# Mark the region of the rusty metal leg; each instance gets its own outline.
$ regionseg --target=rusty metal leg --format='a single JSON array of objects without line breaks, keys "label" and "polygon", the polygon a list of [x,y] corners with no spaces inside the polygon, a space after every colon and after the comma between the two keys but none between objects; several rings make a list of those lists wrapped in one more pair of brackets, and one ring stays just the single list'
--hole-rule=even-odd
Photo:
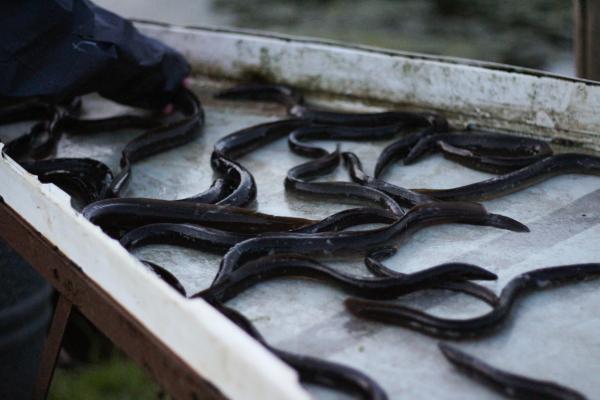
[{"label": "rusty metal leg", "polygon": [[575,0],[575,56],[577,72],[578,77],[600,81],[600,0]]},{"label": "rusty metal leg", "polygon": [[48,335],[45,342],[39,367],[36,382],[33,393],[33,400],[45,400],[51,383],[66,327],[73,308],[72,304],[65,296],[60,295],[57,302]]}]

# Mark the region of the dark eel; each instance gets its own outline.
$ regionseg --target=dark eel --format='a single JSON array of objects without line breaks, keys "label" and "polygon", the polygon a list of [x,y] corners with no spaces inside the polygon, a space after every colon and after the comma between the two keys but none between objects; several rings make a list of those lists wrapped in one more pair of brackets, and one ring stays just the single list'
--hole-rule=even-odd
[{"label": "dark eel", "polygon": [[424,138],[435,134],[439,130],[434,126],[427,126],[429,127],[422,128],[393,142],[386,147],[384,149],[378,157],[374,171],[374,177],[379,178],[388,167],[394,162],[405,158],[410,152],[412,148]]},{"label": "dark eel", "polygon": [[296,354],[281,350],[269,345],[249,320],[239,312],[213,300],[210,304],[275,355],[298,372],[301,382],[313,384],[356,395],[365,400],[387,400],[387,395],[377,382],[358,370],[339,364],[308,356]]},{"label": "dark eel", "polygon": [[61,122],[69,114],[75,115],[79,112],[81,105],[80,97],[54,104],[44,101],[38,98],[29,98],[17,102],[11,101],[4,107],[0,107],[0,124],[28,121],[38,121],[27,133],[13,140],[5,147],[4,152],[17,161],[28,159],[39,159],[48,157],[54,152],[62,134]]},{"label": "dark eel", "polygon": [[293,231],[299,233],[335,232],[344,230],[349,228],[367,224],[390,224],[398,220],[396,215],[384,209],[370,208],[362,207],[364,208],[354,208],[341,211],[333,214],[314,224],[292,230]]},{"label": "dark eel", "polygon": [[[130,230],[120,238],[121,245],[129,250],[153,244],[168,244],[217,253],[225,252],[234,245],[240,242],[256,236],[256,234],[233,232],[185,223],[154,223],[141,226]],[[388,224],[393,222],[397,219],[391,214],[380,209],[362,208],[356,208],[342,211],[332,215],[318,222],[290,230],[299,233],[335,232],[360,225],[378,223]]]},{"label": "dark eel", "polygon": [[370,177],[364,172],[361,161],[354,153],[349,152],[345,152],[341,154],[348,169],[350,176],[353,181],[366,187],[370,187],[386,194],[399,204],[406,207],[410,207],[415,205],[434,201],[433,198],[424,194],[397,186],[380,179]]},{"label": "dark eel", "polygon": [[[50,122],[46,121],[35,124],[28,133],[10,142],[4,150],[11,158],[22,159],[31,152],[32,146],[39,153],[47,146],[35,146],[36,142],[43,142],[43,138],[52,135],[48,132],[52,129],[72,133],[93,133],[126,129],[154,128],[129,142],[124,151],[121,162],[125,167],[110,185],[109,190],[102,190],[102,196],[98,196],[95,192],[88,193],[87,199],[84,204],[107,197],[114,197],[117,191],[121,190],[130,178],[130,163],[186,142],[194,138],[204,119],[203,111],[200,104],[191,92],[185,91],[178,94],[176,100],[177,107],[186,117],[171,124],[165,125],[154,116],[148,116],[126,115],[114,117],[95,119],[81,119],[75,116],[73,110],[77,110],[79,102],[74,101],[66,108],[72,112],[63,112],[59,114],[56,107],[46,106],[50,110],[55,110],[51,115],[54,119]],[[215,203],[222,199],[228,190],[224,180],[218,178],[207,191],[181,200],[205,203]],[[44,182],[51,182],[47,178]],[[40,114],[39,117],[48,115]]]},{"label": "dark eel", "polygon": [[241,85],[216,93],[215,98],[226,100],[259,101],[275,102],[285,106],[289,115],[307,120],[317,124],[350,126],[359,127],[370,127],[402,124],[411,125],[422,123],[425,114],[410,112],[391,111],[383,112],[359,113],[332,111],[319,109],[306,104],[302,95],[290,86],[270,84],[249,84]]},{"label": "dark eel", "polygon": [[[28,132],[12,140],[5,145],[3,152],[13,159],[19,162],[21,161],[38,157],[44,154],[52,144],[49,139],[51,135],[49,131],[50,125],[49,121],[42,121],[36,123],[30,128]],[[35,147],[39,150],[34,151]]]},{"label": "dark eel", "polygon": [[[240,157],[261,146],[292,132],[289,139],[290,146],[300,152],[305,148],[304,154],[321,157],[329,154],[325,150],[302,144],[303,139],[323,139],[368,140],[388,138],[397,133],[406,125],[429,125],[443,118],[427,114],[407,113],[393,113],[397,118],[390,122],[376,127],[356,123],[354,118],[360,114],[327,113],[328,117],[323,120],[303,117],[257,125],[234,133],[222,139],[216,144],[211,161],[214,170],[228,177],[233,187],[231,195],[220,203],[244,206],[250,204],[256,195],[255,184],[251,174],[242,166],[234,161],[233,158]],[[228,99],[273,101],[285,104],[290,107],[295,107],[302,102],[302,97],[290,88],[277,85],[250,85],[221,92],[217,98]],[[342,123],[346,115],[348,124]],[[363,114],[362,117],[372,114]]]},{"label": "dark eel", "polygon": [[147,129],[156,128],[164,124],[154,115],[150,116],[136,115],[124,115],[106,118],[84,119],[70,115],[67,115],[61,119],[60,126],[63,130],[71,134],[90,134],[120,130],[131,129]]},{"label": "dark eel", "polygon": [[193,93],[188,90],[183,90],[176,95],[174,100],[176,107],[185,117],[172,123],[152,129],[135,138],[128,143],[123,150],[120,163],[121,169],[118,175],[114,178],[109,191],[109,197],[118,197],[129,181],[131,176],[131,164],[148,157],[184,144],[194,140],[200,133],[201,128],[204,123],[204,113],[201,104]]},{"label": "dark eel", "polygon": [[496,304],[491,311],[479,317],[467,319],[450,319],[438,317],[415,309],[397,304],[369,300],[355,299],[348,299],[345,303],[348,310],[356,316],[377,321],[385,322],[406,327],[434,337],[451,338],[464,338],[484,335],[500,327],[510,313],[517,298],[530,291],[544,289],[551,285],[584,280],[600,275],[600,263],[593,263],[589,264],[579,264],[539,269],[524,273],[512,279],[503,289]]},{"label": "dark eel", "polygon": [[21,161],[29,159],[40,159],[48,157],[55,152],[57,144],[62,134],[59,126],[60,120],[65,112],[56,107],[52,116],[47,120],[40,121],[34,124],[26,134],[16,138],[9,142],[4,150],[5,153],[17,161]]},{"label": "dark eel", "polygon": [[377,161],[374,173],[376,178],[382,175],[390,164],[401,159],[406,164],[411,164],[428,152],[441,151],[445,157],[468,167],[482,171],[500,174],[516,170],[540,160],[553,154],[552,150],[546,142],[535,139],[522,137],[490,131],[478,130],[474,132],[466,131],[453,133],[438,129],[431,126],[400,139],[386,147],[380,155]]},{"label": "dark eel", "polygon": [[[185,247],[209,252],[224,253],[233,245],[256,236],[256,234],[233,232],[184,223],[154,223],[140,226],[129,231],[120,238],[121,245],[130,251],[140,247],[156,244],[167,244]],[[393,223],[396,219],[393,215],[381,209],[361,208],[355,208],[336,213],[318,222],[290,230],[299,233],[335,232],[360,225],[379,223],[388,224]]]},{"label": "dark eel", "polygon": [[302,126],[306,126],[306,122],[299,119],[286,119],[258,124],[250,127],[244,128],[221,138],[214,145],[214,153],[234,159],[248,154],[252,151],[286,136],[296,129]]},{"label": "dark eel", "polygon": [[[213,170],[223,176],[230,186],[231,193],[217,204],[240,206],[241,207],[249,205],[256,198],[256,185],[252,176],[246,168],[234,160],[248,154],[254,150],[288,135],[292,138],[297,137],[300,142],[306,138],[329,138],[358,140],[386,138],[399,132],[400,128],[396,126],[388,126],[376,128],[326,127],[318,125],[312,126],[307,121],[296,118],[260,124],[240,130],[224,137],[215,144],[211,159]],[[323,156],[329,154],[326,150],[322,150],[318,156]],[[300,143],[299,147],[306,146]]]},{"label": "dark eel", "polygon": [[21,162],[21,166],[31,173],[38,176],[39,180],[43,183],[54,183],[79,201],[82,206],[104,198],[112,180],[113,176],[111,170],[103,163],[94,159],[82,158],[59,158],[55,159],[34,161],[25,161]]},{"label": "dark eel", "polygon": [[[383,390],[376,382],[360,371],[335,363],[307,356],[295,354],[277,349],[269,345],[249,320],[240,313],[211,298],[206,298],[209,303],[253,338],[283,361],[296,370],[299,374],[301,382],[323,386],[353,394],[357,394],[362,398],[368,400],[386,400],[387,396]],[[176,277],[163,267],[149,261],[140,261],[180,294],[186,296],[185,290]]]},{"label": "dark eel", "polygon": [[308,120],[314,123],[331,125],[352,126],[363,127],[386,126],[401,124],[405,126],[422,126],[423,122],[428,120],[428,114],[424,114],[415,112],[388,111],[384,112],[359,113],[332,111],[323,110],[301,105],[294,107],[291,111],[293,115]]},{"label": "dark eel", "polygon": [[515,171],[479,182],[459,187],[448,189],[411,189],[417,192],[425,194],[439,200],[460,201],[475,201],[492,199],[521,190],[558,175],[571,174],[600,175],[600,157],[575,153],[564,153],[548,157]]},{"label": "dark eel", "polygon": [[186,223],[197,224],[208,227],[244,233],[256,233],[285,231],[306,226],[315,223],[315,221],[299,218],[276,216],[254,212],[247,209],[185,201],[173,201],[153,199],[133,198],[117,198],[97,201],[85,207],[82,211],[83,216],[109,233],[113,235],[144,225],[156,223]]},{"label": "dark eel", "polygon": [[392,277],[360,277],[347,274],[309,258],[293,255],[276,255],[263,257],[244,264],[232,272],[221,282],[192,296],[193,297],[211,298],[223,302],[231,299],[247,289],[263,281],[285,276],[302,277],[314,279],[333,284],[346,292],[366,298],[373,299],[389,299],[432,287],[446,281],[481,280],[495,280],[497,276],[479,267],[461,263],[452,263],[444,264],[410,274]]},{"label": "dark eel", "polygon": [[[462,293],[475,297],[485,302],[491,306],[495,306],[499,300],[498,296],[491,290],[484,286],[471,282],[443,282],[432,286],[432,289],[439,289]],[[365,258],[365,265],[373,275],[383,277],[404,277],[406,274],[398,272],[389,268],[383,264],[381,260],[392,256],[396,251],[394,247],[389,247],[376,250],[368,254]]]},{"label": "dark eel", "polygon": [[140,260],[149,270],[153,272],[166,283],[174,289],[180,294],[186,298],[186,292],[184,287],[174,275],[169,271],[163,267],[155,263],[145,260]]},{"label": "dark eel", "polygon": [[29,98],[18,101],[12,101],[7,104],[0,105],[0,124],[6,124],[25,121],[40,120],[48,120],[52,119],[56,112],[56,106],[37,98]]},{"label": "dark eel", "polygon": [[187,201],[203,203],[210,204],[216,204],[226,196],[229,192],[229,187],[227,182],[223,179],[218,178],[214,180],[210,187],[203,192],[180,200],[178,201]]},{"label": "dark eel", "polygon": [[216,143],[211,158],[211,165],[214,171],[223,176],[228,186],[228,194],[217,204],[244,207],[252,203],[256,197],[256,185],[252,174],[244,167],[233,159],[243,156],[260,147],[270,143],[288,134],[297,127],[302,126],[306,122],[296,119],[287,120],[265,123],[246,128],[225,136]]},{"label": "dark eel", "polygon": [[519,169],[552,155],[553,152],[549,144],[541,140],[490,131],[477,130],[451,133],[439,133],[422,137],[419,142],[415,145],[404,159],[404,164],[410,164],[416,161],[419,157],[432,152],[441,151],[445,157],[468,167],[486,172],[498,174],[505,173]]},{"label": "dark eel", "polygon": [[322,198],[327,197],[339,199],[355,199],[372,202],[379,205],[399,218],[404,214],[404,210],[393,198],[378,190],[367,186],[351,182],[311,182],[316,177],[321,176],[331,172],[338,167],[340,160],[339,150],[336,151],[318,159],[297,166],[290,169],[287,174],[285,182],[285,186],[286,190],[302,194],[306,194]]},{"label": "dark eel", "polygon": [[[297,154],[319,159],[291,168],[286,179],[286,189],[305,194],[342,198],[354,198],[377,203],[398,216],[404,214],[401,205],[410,207],[416,204],[431,201],[430,197],[377,180],[368,184],[361,180],[359,184],[350,182],[309,182],[313,178],[333,171],[339,164],[338,149],[333,154],[322,148],[306,144],[306,140],[322,139],[351,140],[372,140],[388,138],[403,130],[403,125],[396,125],[376,127],[367,127],[325,126],[314,125],[299,128],[293,131],[288,137],[289,147]],[[427,124],[436,124],[432,120],[441,118],[432,115],[431,118],[424,116],[420,123]]]},{"label": "dark eel", "polygon": [[120,238],[120,244],[130,251],[145,246],[156,244],[165,244],[185,247],[208,252],[221,254],[226,252],[231,247],[240,242],[256,236],[255,234],[225,231],[225,230],[184,223],[154,223],[141,226],[129,231]]},{"label": "dark eel", "polygon": [[[389,125],[369,127],[314,125],[303,126],[291,132],[288,137],[288,147],[296,154],[312,158],[320,158],[330,153],[323,148],[307,144],[306,141],[311,140],[340,140],[363,141],[385,140],[404,132],[407,126],[401,124]],[[428,125],[431,119],[424,117],[419,120],[415,121],[415,124]]]},{"label": "dark eel", "polygon": [[446,359],[459,369],[471,377],[483,383],[497,391],[497,392],[512,398],[525,400],[536,399],[559,400],[585,400],[586,397],[574,390],[553,382],[538,380],[518,375],[498,369],[486,363],[482,360],[474,357],[463,352],[454,346],[444,343],[439,343],[439,347]]},{"label": "dark eel", "polygon": [[391,240],[406,236],[409,232],[436,224],[449,223],[461,223],[491,226],[520,232],[528,231],[527,227],[514,220],[504,216],[488,213],[483,206],[473,203],[438,202],[419,205],[412,208],[401,218],[392,224],[381,228],[362,231],[327,232],[314,234],[298,233],[292,233],[266,234],[237,244],[229,250],[222,260],[214,284],[218,284],[229,276],[231,272],[250,259],[259,257],[265,253],[274,254],[288,253],[309,254],[338,254],[346,252],[371,250],[384,245]]},{"label": "dark eel", "polygon": [[290,110],[295,106],[304,104],[304,99],[303,95],[292,88],[284,85],[272,84],[266,84],[259,83],[255,84],[251,84],[239,85],[232,88],[221,91],[213,97],[223,100],[246,101],[274,102],[285,106]]}]

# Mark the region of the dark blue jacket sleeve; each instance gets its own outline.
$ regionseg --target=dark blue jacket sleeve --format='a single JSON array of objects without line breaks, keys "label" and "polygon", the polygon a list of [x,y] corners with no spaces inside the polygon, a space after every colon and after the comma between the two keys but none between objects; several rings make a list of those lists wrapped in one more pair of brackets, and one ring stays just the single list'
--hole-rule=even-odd
[{"label": "dark blue jacket sleeve", "polygon": [[75,96],[93,92],[121,103],[146,108],[159,108],[169,102],[183,80],[190,72],[189,64],[178,52],[158,41],[143,35],[128,21],[86,0],[3,0],[0,5],[0,97],[44,96],[55,100],[63,100]]}]

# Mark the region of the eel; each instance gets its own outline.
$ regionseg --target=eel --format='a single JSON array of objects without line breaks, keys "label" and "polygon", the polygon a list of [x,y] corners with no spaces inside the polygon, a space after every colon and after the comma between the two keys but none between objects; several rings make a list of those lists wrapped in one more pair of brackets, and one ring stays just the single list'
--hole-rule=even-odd
[{"label": "eel", "polygon": [[339,148],[336,151],[318,159],[307,162],[292,168],[288,172],[285,181],[285,187],[287,191],[315,196],[321,198],[325,197],[345,200],[354,199],[371,202],[377,204],[396,216],[400,217],[404,215],[404,211],[400,205],[391,197],[382,191],[366,186],[352,182],[311,182],[316,177],[321,176],[331,172],[338,167],[340,160]]},{"label": "eel", "polygon": [[114,198],[101,200],[90,204],[82,210],[83,216],[112,235],[141,226],[156,223],[185,223],[198,224],[207,227],[245,233],[278,232],[303,227],[317,222],[300,218],[277,216],[254,212],[248,209],[185,201],[172,201],[155,199],[133,198]]},{"label": "eel", "polygon": [[147,260],[140,260],[142,264],[146,266],[148,269],[154,273],[166,283],[180,294],[186,298],[186,292],[184,287],[174,275],[169,271],[165,268],[157,264]]},{"label": "eel", "polygon": [[25,121],[40,120],[49,120],[53,118],[57,111],[55,105],[44,101],[38,98],[28,98],[23,100],[13,101],[0,105],[0,124],[7,124]]},{"label": "eel", "polygon": [[239,232],[234,232],[197,225],[185,223],[153,223],[140,226],[129,231],[120,238],[120,244],[129,251],[142,247],[155,244],[166,244],[190,248],[213,253],[222,254],[226,252],[231,247],[240,242],[256,236],[255,234]]},{"label": "eel", "polygon": [[111,131],[130,129],[148,129],[155,128],[164,125],[156,115],[149,116],[137,115],[123,115],[105,118],[87,119],[80,118],[70,115],[66,115],[60,122],[61,129],[70,134],[91,134]]},{"label": "eel", "polygon": [[18,162],[26,160],[46,158],[55,152],[57,144],[61,137],[62,133],[60,129],[59,124],[64,112],[57,107],[52,107],[53,114],[47,116],[47,119],[37,122],[30,128],[28,132],[10,141],[3,150],[3,152]]},{"label": "eel", "polygon": [[[288,137],[288,146],[292,152],[302,156],[313,158],[320,158],[330,153],[323,148],[307,144],[306,141],[311,140],[341,140],[362,141],[383,140],[388,139],[398,134],[403,133],[407,128],[401,124],[367,127],[341,126],[316,125],[313,124],[301,127],[292,131]],[[428,121],[423,121],[424,125]]]},{"label": "eel", "polygon": [[262,257],[244,264],[232,272],[220,283],[193,295],[192,297],[212,298],[222,302],[228,301],[250,287],[267,280],[285,276],[302,277],[309,278],[332,284],[347,292],[364,298],[375,299],[391,299],[431,287],[447,281],[482,280],[492,280],[497,279],[496,275],[479,267],[462,263],[449,263],[440,265],[410,274],[392,277],[359,277],[344,273],[312,259],[295,255],[288,255],[284,254]]},{"label": "eel", "polygon": [[236,86],[219,92],[214,97],[221,100],[248,101],[271,102],[283,105],[289,109],[291,109],[295,106],[304,104],[304,99],[303,95],[294,89],[284,85],[259,83],[251,84],[253,83]]},{"label": "eel", "polygon": [[359,231],[329,232],[313,234],[287,232],[289,233],[267,234],[241,242],[231,248],[222,260],[216,277],[213,284],[218,284],[229,276],[229,274],[251,258],[257,258],[267,252],[271,255],[285,253],[312,254],[321,254],[325,255],[370,250],[384,245],[389,241],[405,237],[411,232],[432,225],[446,223],[461,223],[490,226],[520,232],[528,231],[527,227],[516,221],[507,217],[489,213],[483,206],[475,203],[438,202],[419,205],[412,208],[402,217],[393,223],[381,228]]},{"label": "eel", "polygon": [[416,131],[397,140],[386,146],[377,159],[375,168],[373,173],[375,178],[379,178],[391,164],[399,160],[406,158],[412,148],[424,138],[433,135],[438,131],[435,126],[427,126]]},{"label": "eel", "polygon": [[572,389],[553,382],[534,379],[518,375],[505,371],[499,369],[490,365],[482,360],[465,353],[454,346],[444,343],[439,343],[439,349],[447,360],[459,369],[471,377],[483,383],[492,388],[499,393],[512,398],[524,400],[536,399],[557,400],[584,400],[587,398],[580,393]]},{"label": "eel", "polygon": [[243,156],[260,147],[273,142],[289,133],[296,128],[305,124],[307,122],[295,119],[286,120],[264,123],[239,130],[222,138],[215,144],[211,159],[211,165],[214,171],[223,177],[228,186],[228,192],[217,204],[244,207],[255,201],[257,190],[253,175],[244,167],[233,159]]},{"label": "eel", "polygon": [[[398,132],[400,128],[396,126],[375,128],[327,127],[316,125],[311,125],[306,121],[296,118],[264,123],[237,131],[222,138],[215,144],[211,159],[213,170],[225,178],[231,187],[231,193],[217,204],[228,204],[243,207],[251,203],[256,198],[256,185],[252,176],[248,170],[234,160],[249,153],[286,135],[290,135],[288,140],[293,140],[294,136],[300,141],[309,138],[324,137],[342,139],[354,139],[359,140],[388,137]],[[324,156],[330,153],[322,149],[318,155]]]},{"label": "eel", "polygon": [[[122,246],[129,250],[155,244],[167,244],[218,253],[227,251],[233,245],[256,236],[256,234],[234,232],[197,225],[184,223],[163,223],[144,224],[127,232],[119,239]],[[374,223],[389,224],[397,220],[393,215],[378,208],[354,208],[347,210],[341,211],[327,217],[320,221],[290,230],[291,232],[304,233],[335,232],[361,225]]]},{"label": "eel", "polygon": [[179,201],[187,201],[210,204],[216,204],[226,196],[229,192],[229,187],[227,182],[223,179],[218,178],[214,180],[209,188],[202,192],[201,193],[178,200]]},{"label": "eel", "polygon": [[313,384],[356,395],[365,400],[388,400],[387,395],[378,383],[363,373],[347,366],[313,357],[291,353],[276,348],[267,343],[263,337],[249,320],[239,312],[216,301],[212,301],[209,303],[272,353],[297,371],[301,382]]},{"label": "eel", "polygon": [[441,151],[445,157],[473,169],[496,174],[501,174],[516,170],[553,155],[553,151],[547,142],[536,139],[490,131],[479,130],[475,131],[444,133],[439,133],[431,135],[424,135],[403,160],[406,165],[413,163],[419,158],[426,154]]},{"label": "eel", "polygon": [[422,123],[430,118],[430,114],[425,113],[394,111],[363,113],[358,113],[323,110],[307,104],[302,94],[289,86],[269,84],[259,84],[255,83],[237,86],[217,93],[214,98],[225,100],[248,101],[265,101],[278,103],[286,107],[288,114],[317,124],[369,127],[402,124],[408,126]]},{"label": "eel", "polygon": [[346,307],[351,313],[359,317],[406,327],[434,337],[449,338],[455,339],[482,336],[500,328],[509,315],[519,297],[531,291],[545,289],[552,285],[580,281],[600,276],[600,263],[590,263],[588,264],[578,264],[538,269],[521,274],[511,280],[502,290],[498,301],[488,313],[478,317],[466,319],[451,319],[439,317],[402,305],[385,302],[352,298],[345,301]]},{"label": "eel", "polygon": [[[251,174],[233,159],[249,152],[266,143],[272,142],[285,134],[291,133],[288,139],[290,146],[298,152],[310,153],[314,157],[322,157],[328,154],[324,149],[313,148],[300,142],[306,139],[329,138],[359,140],[387,138],[399,132],[408,125],[420,125],[447,124],[443,118],[430,114],[408,113],[386,113],[364,114],[318,112],[326,118],[306,118],[306,115],[291,115],[297,118],[257,125],[234,133],[220,140],[215,146],[211,161],[214,170],[228,177],[233,187],[231,196],[220,203],[244,206],[250,204],[256,195],[256,187]],[[271,85],[252,84],[223,91],[215,96],[220,99],[272,101],[287,105],[290,109],[296,108],[303,103],[303,97],[291,88],[279,85]],[[387,123],[376,123],[376,127],[370,126],[370,121],[385,121],[391,115],[395,116]],[[357,119],[364,122],[360,124]]]},{"label": "eel", "polygon": [[112,171],[103,163],[94,159],[84,158],[57,158],[48,160],[28,161],[20,162],[21,166],[31,173],[38,176],[39,180],[43,183],[54,183],[78,200],[83,206],[104,198],[112,180],[113,176]]},{"label": "eel", "polygon": [[[17,162],[29,159],[35,158],[33,153],[38,157],[47,151],[40,151],[40,149],[52,150],[47,148],[53,144],[50,141],[49,125],[48,121],[41,121],[34,124],[27,133],[15,138],[6,144],[2,151]],[[38,148],[34,153],[33,148]]]},{"label": "eel", "polygon": [[600,175],[600,157],[576,153],[563,153],[550,156],[515,171],[472,184],[449,189],[411,189],[417,192],[427,195],[439,200],[458,201],[476,201],[493,199],[522,190],[558,175],[569,174]]},{"label": "eel", "polygon": [[[130,251],[140,247],[156,244],[167,244],[191,248],[197,250],[220,253],[226,252],[229,248],[238,243],[256,236],[256,234],[233,232],[185,223],[155,223],[140,226],[129,231],[120,238],[121,245]],[[394,216],[380,209],[359,208],[341,211],[315,223],[291,230],[300,233],[313,233],[338,231],[359,225],[377,223],[391,223],[395,221]]]},{"label": "eel", "polygon": [[109,189],[108,197],[118,197],[127,185],[131,177],[131,165],[140,160],[187,143],[195,139],[200,133],[201,128],[204,123],[204,112],[199,101],[191,91],[183,90],[176,95],[174,102],[177,109],[183,113],[185,117],[172,123],[149,130],[127,143],[122,152],[120,164],[121,170],[114,178]]},{"label": "eel", "polygon": [[[432,286],[432,289],[448,290],[465,294],[479,299],[491,306],[495,306],[499,300],[498,296],[491,290],[484,286],[471,282],[443,282]],[[390,247],[386,247],[370,252],[365,258],[364,262],[366,267],[373,275],[381,277],[402,277],[407,275],[391,269],[382,263],[382,259],[390,257],[396,252],[396,248]]]},{"label": "eel", "polygon": [[365,173],[360,160],[356,154],[349,152],[343,152],[342,157],[351,177],[353,181],[366,187],[369,187],[385,193],[401,206],[410,207],[415,205],[434,201],[433,197],[414,191],[394,185],[383,180],[371,177]]}]

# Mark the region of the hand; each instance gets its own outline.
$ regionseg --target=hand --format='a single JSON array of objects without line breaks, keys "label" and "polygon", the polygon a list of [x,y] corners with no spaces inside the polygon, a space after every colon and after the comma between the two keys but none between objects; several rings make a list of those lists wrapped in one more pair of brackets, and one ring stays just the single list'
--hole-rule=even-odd
[{"label": "hand", "polygon": [[190,73],[190,66],[180,53],[156,40],[143,35],[128,21],[86,0],[74,0],[70,3],[57,0],[27,0],[0,5],[1,15],[12,15],[0,27],[0,35],[3,39],[0,45],[0,96],[13,97],[42,96],[57,101],[66,98],[93,92],[118,102],[138,107],[160,110],[168,106],[175,92],[180,89],[184,80]]},{"label": "hand", "polygon": [[[174,112],[175,108],[173,104],[174,103],[168,103],[163,107],[162,112],[165,115],[169,115]],[[185,78],[184,78],[181,85],[182,87],[187,89],[191,89],[191,78],[187,77]]]}]

